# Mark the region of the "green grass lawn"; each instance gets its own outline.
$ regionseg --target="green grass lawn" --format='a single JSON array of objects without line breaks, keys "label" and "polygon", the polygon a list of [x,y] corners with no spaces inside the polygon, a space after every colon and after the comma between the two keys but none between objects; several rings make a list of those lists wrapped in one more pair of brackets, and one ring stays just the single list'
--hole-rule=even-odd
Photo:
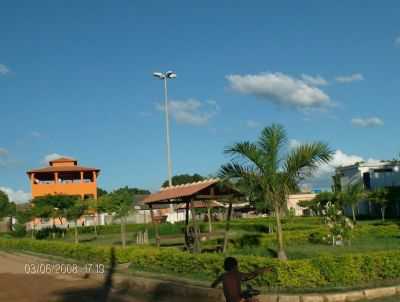
[{"label": "green grass lawn", "polygon": [[[339,246],[333,247],[329,245],[308,242],[307,237],[300,240],[289,240],[286,244],[286,250],[287,254],[290,259],[302,259],[331,254],[338,255],[342,255],[350,253],[359,253],[371,251],[383,251],[400,249],[400,233],[399,220],[392,220],[383,224],[378,220],[371,220],[358,222],[351,245]],[[255,219],[240,219],[232,221],[232,229],[229,236],[231,243],[229,248],[232,254],[241,255],[255,255],[267,257],[274,257],[276,248],[273,234],[267,234],[266,229],[262,226],[269,226],[273,221],[269,218],[259,218]],[[324,226],[319,218],[296,218],[285,221],[284,226],[285,229],[284,234],[295,238],[299,234],[306,232],[312,232],[319,229]],[[92,233],[84,233],[79,235],[81,244],[108,245],[120,245],[121,241],[120,234],[117,227],[112,233],[102,233],[96,239]],[[161,225],[161,228],[165,228],[164,233],[161,237],[161,245],[165,247],[171,247],[182,248],[184,245],[184,236],[179,228],[168,225]],[[213,250],[217,245],[221,245],[224,235],[223,228],[224,224],[220,222],[213,225],[216,231],[211,235],[210,240],[202,242],[202,247],[206,250]],[[267,236],[271,239],[268,244],[256,244],[252,242],[238,246],[237,242],[246,235],[263,237]],[[136,244],[136,231],[131,231],[127,233],[127,244],[130,245]],[[155,244],[152,226],[148,225],[150,240],[150,244]],[[69,242],[73,242],[73,233],[68,233],[64,240]],[[203,237],[207,234],[203,233]]]}]

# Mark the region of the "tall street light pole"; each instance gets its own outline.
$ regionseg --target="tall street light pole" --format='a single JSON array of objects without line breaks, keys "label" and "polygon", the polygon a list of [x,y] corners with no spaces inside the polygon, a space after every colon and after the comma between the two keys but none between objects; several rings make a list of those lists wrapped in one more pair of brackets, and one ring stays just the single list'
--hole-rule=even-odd
[{"label": "tall street light pole", "polygon": [[168,182],[169,186],[172,186],[172,164],[170,146],[170,139],[169,118],[168,93],[167,86],[167,80],[176,78],[177,76],[174,72],[170,71],[168,71],[165,73],[157,72],[153,73],[154,76],[164,81],[164,86],[165,102],[164,107],[165,113],[166,135],[167,158],[168,172]]}]

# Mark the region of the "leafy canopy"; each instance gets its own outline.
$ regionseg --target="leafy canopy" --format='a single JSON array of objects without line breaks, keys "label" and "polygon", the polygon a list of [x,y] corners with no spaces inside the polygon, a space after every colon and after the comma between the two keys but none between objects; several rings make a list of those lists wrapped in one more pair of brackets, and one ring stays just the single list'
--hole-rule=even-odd
[{"label": "leafy canopy", "polygon": [[16,207],[15,203],[10,201],[7,194],[4,192],[0,190],[0,218],[6,217],[9,216],[14,216],[16,211]]},{"label": "leafy canopy", "polygon": [[[172,177],[172,184],[175,185],[180,185],[188,183],[196,182],[201,181],[205,179],[204,177],[196,173],[192,175],[188,174],[184,174],[176,175]],[[167,187],[169,184],[168,180],[166,180],[162,185],[162,187]]]}]

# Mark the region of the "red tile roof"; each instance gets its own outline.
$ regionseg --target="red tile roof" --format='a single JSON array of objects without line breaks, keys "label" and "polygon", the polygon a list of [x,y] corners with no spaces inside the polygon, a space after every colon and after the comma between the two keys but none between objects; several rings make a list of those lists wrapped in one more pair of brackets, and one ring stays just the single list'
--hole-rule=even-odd
[{"label": "red tile roof", "polygon": [[165,202],[171,199],[177,199],[185,197],[189,197],[196,194],[201,191],[219,182],[219,179],[210,179],[193,183],[163,188],[158,192],[152,194],[146,197],[143,201],[144,203]]},{"label": "red tile roof", "polygon": [[61,162],[76,162],[76,160],[72,158],[62,157],[52,160],[48,161],[51,163],[56,162],[54,163]]},{"label": "red tile roof", "polygon": [[50,166],[48,167],[36,169],[33,169],[29,171],[27,171],[27,174],[36,173],[43,173],[62,172],[78,172],[82,171],[85,172],[94,171],[98,172],[101,170],[97,168],[84,167],[82,166]]}]

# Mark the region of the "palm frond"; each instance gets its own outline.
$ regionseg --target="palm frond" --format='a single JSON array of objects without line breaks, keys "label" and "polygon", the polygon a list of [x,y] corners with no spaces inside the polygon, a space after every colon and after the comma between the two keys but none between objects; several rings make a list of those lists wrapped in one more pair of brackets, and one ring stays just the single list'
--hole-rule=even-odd
[{"label": "palm frond", "polygon": [[264,165],[263,158],[262,154],[255,144],[250,142],[246,141],[244,142],[237,143],[225,149],[224,153],[232,156],[234,161],[239,162],[239,161],[247,165],[252,165],[256,166],[259,170],[263,170]]},{"label": "palm frond", "polygon": [[259,148],[265,156],[266,164],[270,171],[271,172],[275,173],[279,167],[281,161],[280,154],[283,148],[287,142],[287,135],[285,130],[283,126],[278,124],[273,124],[269,127],[264,128],[260,136],[257,144]]},{"label": "palm frond", "polygon": [[327,163],[331,160],[333,152],[328,146],[329,145],[319,142],[314,143],[304,144],[299,146],[290,152],[286,159],[284,165],[284,169],[285,173],[289,179],[300,180],[308,176],[311,176],[314,171],[318,168],[320,164]]},{"label": "palm frond", "polygon": [[223,165],[221,167],[218,173],[218,177],[222,179],[246,179],[250,181],[256,179],[254,178],[258,178],[259,173],[258,172],[254,167],[247,165],[247,166],[233,161],[233,162]]}]

